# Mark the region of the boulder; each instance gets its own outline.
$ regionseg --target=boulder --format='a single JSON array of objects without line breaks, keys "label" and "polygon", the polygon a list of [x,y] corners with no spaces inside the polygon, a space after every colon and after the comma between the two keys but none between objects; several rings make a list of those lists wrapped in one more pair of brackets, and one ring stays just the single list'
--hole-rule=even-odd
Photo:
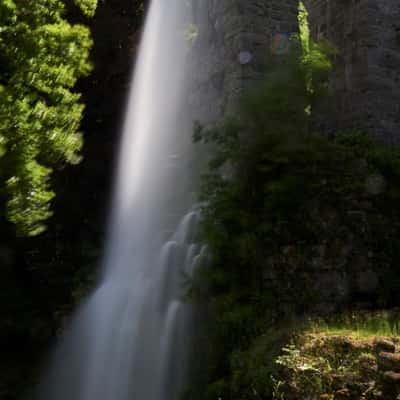
[{"label": "boulder", "polygon": [[379,352],[395,353],[395,344],[391,341],[387,339],[381,338],[377,338],[374,342],[374,347],[377,354],[381,353]]},{"label": "boulder", "polygon": [[400,354],[398,353],[393,353],[381,351],[378,355],[377,357],[377,361],[379,370],[384,371],[389,371],[400,372]]},{"label": "boulder", "polygon": [[392,371],[387,371],[383,374],[383,378],[386,382],[398,385],[400,385],[400,373]]},{"label": "boulder", "polygon": [[392,371],[386,371],[381,377],[381,388],[383,396],[383,399],[399,399],[398,395],[400,394],[400,373]]}]

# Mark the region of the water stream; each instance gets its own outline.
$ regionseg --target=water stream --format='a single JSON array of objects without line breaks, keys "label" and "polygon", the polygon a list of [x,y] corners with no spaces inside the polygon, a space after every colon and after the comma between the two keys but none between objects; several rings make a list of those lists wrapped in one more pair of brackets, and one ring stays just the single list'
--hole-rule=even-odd
[{"label": "water stream", "polygon": [[150,6],[133,79],[131,92],[127,106],[107,244],[100,282],[97,288],[79,309],[61,339],[40,390],[40,399],[48,400],[176,400],[183,387],[187,371],[188,352],[192,335],[194,314],[190,306],[182,300],[184,275],[189,277],[206,252],[194,242],[194,234],[199,216],[194,205],[191,130],[191,113],[187,100],[190,88],[189,57],[190,47],[185,39],[185,30],[192,17],[188,2],[181,0],[153,0]]}]

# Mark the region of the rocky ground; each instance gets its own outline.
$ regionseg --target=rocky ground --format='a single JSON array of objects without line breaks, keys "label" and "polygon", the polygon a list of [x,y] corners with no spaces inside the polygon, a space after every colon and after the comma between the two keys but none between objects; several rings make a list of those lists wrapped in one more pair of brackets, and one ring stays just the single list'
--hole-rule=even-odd
[{"label": "rocky ground", "polygon": [[359,336],[353,332],[334,334],[320,332],[316,333],[308,333],[298,338],[294,344],[284,348],[284,354],[277,359],[279,366],[279,378],[275,380],[276,398],[290,400],[306,399],[315,400],[358,400],[362,399],[393,400],[400,398],[400,338],[396,336],[385,336],[375,335],[368,337]]}]

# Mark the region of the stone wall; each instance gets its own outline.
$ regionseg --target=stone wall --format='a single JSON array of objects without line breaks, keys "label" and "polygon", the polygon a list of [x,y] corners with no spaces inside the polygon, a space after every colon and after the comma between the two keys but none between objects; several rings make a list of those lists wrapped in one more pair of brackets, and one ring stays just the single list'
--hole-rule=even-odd
[{"label": "stone wall", "polygon": [[218,114],[232,112],[244,90],[248,88],[264,76],[266,62],[273,56],[271,48],[277,35],[286,36],[298,31],[297,16],[297,0],[206,0],[202,0],[197,3],[207,3],[207,13],[201,19],[196,21],[199,28],[198,46],[203,46],[205,50],[202,84],[208,86],[208,90],[213,90],[215,100],[212,105]]},{"label": "stone wall", "polygon": [[397,0],[369,0],[368,5],[368,70],[369,74],[368,85],[368,117],[370,118],[366,127],[371,131],[382,137],[388,143],[400,144],[400,2]]},{"label": "stone wall", "polygon": [[254,83],[263,78],[266,63],[273,55],[271,51],[272,43],[277,34],[289,35],[298,31],[297,24],[297,0],[274,0],[270,1],[260,0],[249,1],[229,0],[222,3],[222,20],[224,28],[223,34],[226,51],[225,90],[229,94],[226,99],[227,111],[232,109],[243,91],[251,87]]},{"label": "stone wall", "polygon": [[305,2],[310,14],[310,23],[314,39],[326,39],[335,45],[338,51],[332,80],[332,84],[336,98],[336,105],[333,120],[329,124],[329,130],[344,129],[355,129],[362,130],[380,139],[389,144],[400,144],[400,3],[396,0],[307,0]]},{"label": "stone wall", "polygon": [[[310,16],[310,24],[313,38],[329,40],[338,50],[331,82],[335,93],[335,105],[332,118],[325,118],[325,129],[329,131],[352,129],[362,130],[390,144],[400,144],[400,2],[396,0],[305,0]],[[270,51],[278,34],[289,35],[298,30],[297,21],[297,0],[204,0],[197,3],[207,4],[207,18],[200,20],[199,41],[208,48],[206,57],[208,64],[204,69],[205,75],[210,78],[216,92],[222,95],[218,102],[218,110],[231,111],[244,90],[263,76],[266,61],[275,55]]]}]

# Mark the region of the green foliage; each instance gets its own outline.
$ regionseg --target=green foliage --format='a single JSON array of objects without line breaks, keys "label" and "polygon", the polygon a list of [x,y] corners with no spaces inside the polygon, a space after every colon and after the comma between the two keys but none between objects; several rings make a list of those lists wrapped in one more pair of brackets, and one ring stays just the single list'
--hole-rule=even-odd
[{"label": "green foliage", "polygon": [[[72,25],[63,18],[65,11],[64,3],[59,0],[30,0],[26,1],[0,0],[0,19],[1,23],[0,38],[0,147],[1,179],[8,196],[7,211],[8,219],[15,224],[19,235],[36,235],[45,229],[44,221],[51,215],[50,202],[54,195],[50,186],[50,177],[53,166],[61,166],[65,163],[76,163],[80,161],[79,151],[82,145],[82,139],[79,129],[83,106],[80,102],[80,95],[71,91],[78,78],[87,75],[91,68],[88,58],[92,43],[88,29],[80,25]],[[96,5],[96,0],[81,0],[75,2],[86,15],[93,15]]]},{"label": "green foliage", "polygon": [[299,3],[298,24],[299,23],[300,38],[302,47],[305,53],[308,54],[310,50],[310,31],[308,19],[308,12],[303,2],[301,0]]},{"label": "green foliage", "polygon": [[74,0],[75,4],[80,8],[85,15],[89,16],[93,16],[95,12],[97,5],[97,0]]},{"label": "green foliage", "polygon": [[293,331],[293,326],[282,324],[271,329],[267,329],[253,340],[245,351],[234,351],[231,357],[230,368],[231,366],[231,378],[230,382],[231,392],[231,398],[238,398],[251,400],[257,398],[271,398],[274,391],[274,386],[273,377],[277,375],[278,368],[275,362],[276,358],[281,354],[281,348],[289,341]]}]

